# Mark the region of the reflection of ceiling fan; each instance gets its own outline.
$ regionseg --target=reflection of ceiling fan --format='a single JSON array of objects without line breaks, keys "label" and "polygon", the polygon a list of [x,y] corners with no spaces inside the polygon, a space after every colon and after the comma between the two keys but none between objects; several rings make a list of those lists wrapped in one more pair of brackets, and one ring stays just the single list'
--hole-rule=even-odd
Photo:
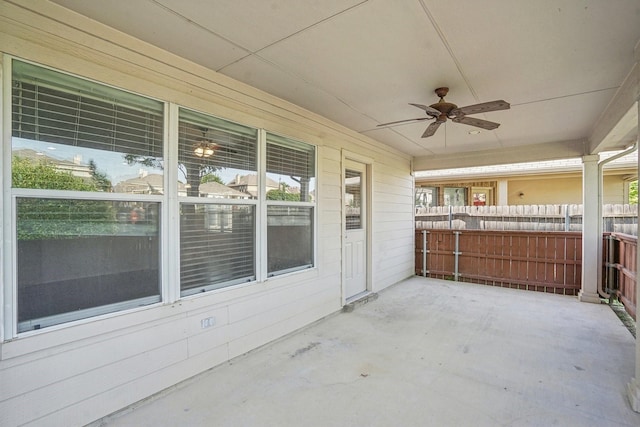
[{"label": "reflection of ceiling fan", "polygon": [[441,124],[446,122],[447,118],[451,119],[453,122],[466,124],[488,130],[496,129],[501,124],[472,117],[467,117],[468,114],[484,113],[493,111],[509,109],[511,104],[503,100],[499,100],[462,107],[458,107],[454,104],[445,101],[444,98],[449,90],[448,86],[435,89],[435,93],[441,98],[438,102],[429,106],[411,103],[410,104],[425,111],[427,115],[426,117],[396,121],[377,125],[380,126],[385,126],[407,122],[435,119],[435,122],[431,123],[422,135],[422,139],[433,135]]}]

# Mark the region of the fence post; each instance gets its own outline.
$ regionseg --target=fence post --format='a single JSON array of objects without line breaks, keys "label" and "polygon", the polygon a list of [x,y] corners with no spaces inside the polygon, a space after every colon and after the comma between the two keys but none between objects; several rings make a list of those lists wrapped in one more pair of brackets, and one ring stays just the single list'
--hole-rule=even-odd
[{"label": "fence post", "polygon": [[428,250],[427,245],[427,235],[428,231],[426,230],[422,230],[422,237],[423,241],[422,248],[422,260],[423,270],[422,268],[423,277],[427,277],[427,254]]},{"label": "fence post", "polygon": [[448,214],[449,226],[449,230],[452,230],[453,228],[452,224],[453,218],[452,205],[449,205],[448,210],[449,210]]},{"label": "fence post", "polygon": [[565,207],[565,230],[566,232],[570,231],[571,220],[569,210],[569,205],[564,205]]},{"label": "fence post", "polygon": [[455,236],[455,242],[454,263],[454,281],[458,281],[459,271],[459,254],[460,256],[459,247],[459,237],[461,233],[460,231],[456,231],[454,232]]}]

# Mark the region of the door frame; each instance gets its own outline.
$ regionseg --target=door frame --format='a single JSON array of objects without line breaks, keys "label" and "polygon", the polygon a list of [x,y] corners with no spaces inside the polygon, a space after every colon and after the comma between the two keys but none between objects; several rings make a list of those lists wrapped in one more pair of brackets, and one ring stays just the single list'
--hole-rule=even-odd
[{"label": "door frame", "polygon": [[345,243],[346,239],[346,222],[345,197],[346,188],[345,185],[345,169],[347,169],[347,162],[353,162],[361,164],[364,168],[365,178],[365,187],[364,191],[365,199],[365,208],[366,212],[364,225],[365,227],[365,263],[366,285],[365,292],[372,292],[373,275],[372,262],[372,224],[373,212],[372,208],[373,182],[373,159],[369,157],[360,155],[343,149],[341,155],[341,234],[341,252],[342,256],[341,267],[341,302],[344,306],[347,300],[346,289],[346,247]]}]

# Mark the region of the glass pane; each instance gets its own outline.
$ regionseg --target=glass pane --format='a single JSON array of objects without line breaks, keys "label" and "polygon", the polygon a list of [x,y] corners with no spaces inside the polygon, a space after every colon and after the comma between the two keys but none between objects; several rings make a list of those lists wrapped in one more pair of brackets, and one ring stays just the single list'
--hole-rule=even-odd
[{"label": "glass pane", "polygon": [[266,188],[267,200],[277,200],[311,202],[315,200],[315,146],[291,140],[267,133]]},{"label": "glass pane", "polygon": [[437,187],[416,187],[415,200],[416,208],[423,208],[432,207],[437,205]]},{"label": "glass pane", "polygon": [[284,206],[267,206],[267,212],[268,270],[269,275],[283,272],[311,267],[313,263],[313,209],[306,207]]},{"label": "glass pane", "polygon": [[143,194],[163,194],[163,103],[51,70],[13,60],[12,116],[12,167],[21,169],[13,174],[12,186],[16,188],[71,189],[78,191],[96,191]]},{"label": "glass pane", "polygon": [[213,117],[181,109],[179,127],[179,157],[178,161],[179,175],[179,195],[183,196],[217,198],[246,199],[255,199],[258,193],[257,166],[257,130]]},{"label": "glass pane", "polygon": [[181,269],[181,289],[183,295],[208,290],[220,288],[243,282],[255,280],[255,206],[222,204],[181,204],[181,239],[180,243]]},{"label": "glass pane", "polygon": [[346,227],[347,230],[356,229],[361,229],[362,227],[361,207],[362,201],[362,194],[361,190],[362,182],[362,173],[360,172],[346,169],[345,174],[345,193]]},{"label": "glass pane", "polygon": [[444,206],[466,206],[466,192],[465,188],[446,187],[444,190]]},{"label": "glass pane", "polygon": [[[17,201],[17,271],[18,293],[18,331],[22,332],[87,317],[160,301],[159,238],[159,203],[57,199],[36,199],[19,197]],[[131,219],[134,211],[136,220]]]}]

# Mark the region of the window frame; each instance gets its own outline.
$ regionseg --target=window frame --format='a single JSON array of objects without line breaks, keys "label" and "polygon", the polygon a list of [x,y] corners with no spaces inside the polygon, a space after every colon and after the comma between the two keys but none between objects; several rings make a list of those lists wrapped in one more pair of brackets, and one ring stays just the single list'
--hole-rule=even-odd
[{"label": "window frame", "polygon": [[[256,198],[250,199],[215,198],[179,196],[178,192],[179,110],[185,109],[231,123],[236,123],[212,113],[198,110],[189,106],[189,102],[179,104],[139,93],[84,76],[80,73],[69,72],[11,55],[2,54],[2,81],[0,93],[3,128],[2,138],[5,142],[0,153],[3,167],[1,196],[3,225],[0,229],[0,237],[3,241],[2,278],[5,284],[0,295],[0,314],[4,318],[0,328],[0,342],[19,337],[45,333],[160,306],[174,303],[182,299],[193,298],[257,283],[265,283],[281,277],[317,269],[318,251],[318,195],[319,187],[318,146],[299,139],[268,131],[263,128],[255,128],[257,135],[257,164],[258,194]],[[12,188],[11,178],[12,170],[12,64],[15,60],[66,75],[90,84],[100,85],[107,90],[112,89],[162,103],[163,110],[162,131],[162,159],[164,164],[163,181],[164,189],[163,194],[139,194],[23,188]],[[17,200],[22,197],[33,198],[57,198],[61,199],[158,203],[160,216],[158,227],[159,251],[159,301],[141,307],[128,301],[114,304],[119,307],[113,310],[101,306],[85,309],[90,315],[73,318],[73,312],[54,315],[59,319],[68,319],[40,329],[18,332],[17,229]],[[201,205],[229,205],[252,206],[255,214],[254,234],[254,253],[255,279],[249,282],[242,281],[222,287],[216,285],[206,286],[197,292],[189,295],[181,293],[180,278],[180,247],[174,243],[180,239],[180,206],[183,202]],[[313,151],[314,198],[306,202],[296,201],[266,200],[267,164],[267,133],[308,147]],[[269,206],[287,206],[310,209],[312,264],[268,273],[267,232],[267,212]],[[236,124],[245,127],[253,127],[240,123]]]},{"label": "window frame", "polygon": [[[260,200],[264,200],[264,214],[263,218],[264,224],[264,229],[261,234],[264,238],[261,258],[264,262],[262,268],[262,276],[265,279],[275,278],[280,276],[313,269],[317,267],[317,254],[318,210],[316,202],[318,198],[318,146],[277,133],[263,130],[262,142],[261,146],[262,150],[261,163],[264,166],[261,175],[264,183],[260,188],[264,191]],[[316,197],[312,200],[306,202],[298,201],[267,200],[266,196],[267,162],[267,134],[273,135],[279,139],[285,139],[293,143],[306,145],[313,148],[313,176],[315,179],[315,187]],[[295,267],[279,270],[272,272],[268,272],[268,253],[267,249],[268,243],[268,216],[267,211],[269,206],[281,206],[299,208],[310,208],[312,211],[311,218],[312,222],[311,227],[312,242],[311,244],[312,256],[311,264],[307,264]]]}]

